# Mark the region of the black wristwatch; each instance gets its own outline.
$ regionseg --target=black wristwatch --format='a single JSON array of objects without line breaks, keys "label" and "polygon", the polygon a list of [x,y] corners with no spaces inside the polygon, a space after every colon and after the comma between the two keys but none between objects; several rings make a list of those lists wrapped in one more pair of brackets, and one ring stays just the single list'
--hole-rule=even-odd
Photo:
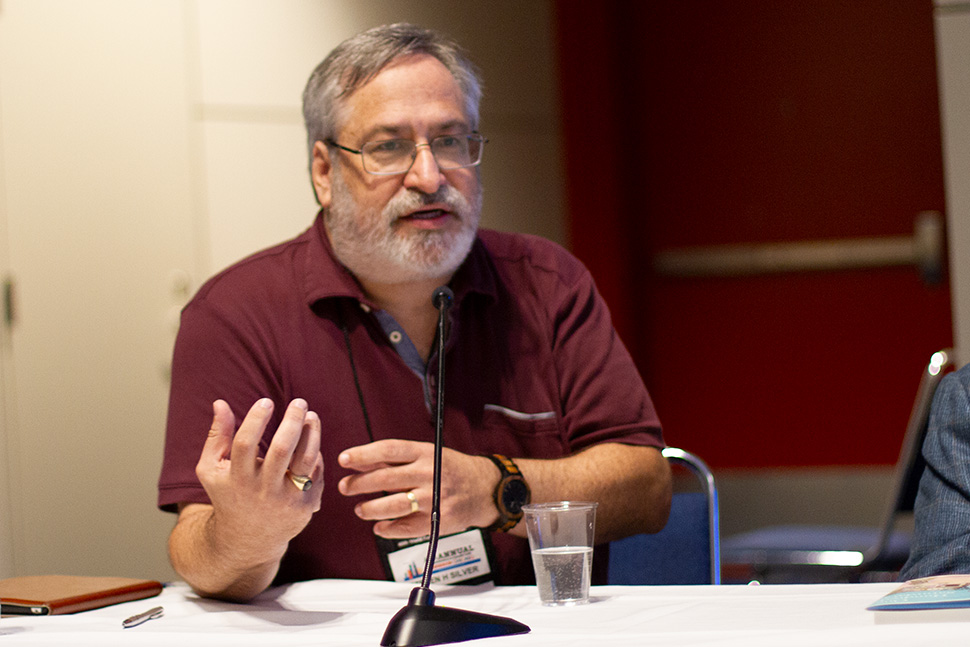
[{"label": "black wristwatch", "polygon": [[505,456],[498,454],[487,456],[499,468],[501,475],[494,494],[495,505],[499,512],[499,517],[496,521],[485,530],[506,532],[515,526],[523,517],[522,506],[529,503],[531,495],[530,489],[516,464]]}]

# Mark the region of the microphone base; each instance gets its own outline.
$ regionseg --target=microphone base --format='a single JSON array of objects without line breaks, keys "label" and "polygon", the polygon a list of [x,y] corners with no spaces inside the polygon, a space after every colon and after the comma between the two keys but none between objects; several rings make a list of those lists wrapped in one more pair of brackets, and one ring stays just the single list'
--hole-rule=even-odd
[{"label": "microphone base", "polygon": [[412,591],[408,605],[401,609],[390,621],[381,642],[383,647],[415,647],[460,642],[482,638],[527,633],[531,630],[528,626],[510,618],[451,608],[434,606],[434,595],[430,590],[417,588]]}]

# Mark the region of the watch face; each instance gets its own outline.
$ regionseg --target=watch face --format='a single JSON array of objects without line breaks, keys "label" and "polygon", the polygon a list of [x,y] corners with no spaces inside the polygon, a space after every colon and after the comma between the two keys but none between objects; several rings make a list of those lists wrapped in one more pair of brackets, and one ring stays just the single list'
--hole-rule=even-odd
[{"label": "watch face", "polygon": [[502,492],[502,501],[503,505],[510,515],[520,515],[522,506],[528,502],[529,496],[529,488],[522,478],[508,479]]}]

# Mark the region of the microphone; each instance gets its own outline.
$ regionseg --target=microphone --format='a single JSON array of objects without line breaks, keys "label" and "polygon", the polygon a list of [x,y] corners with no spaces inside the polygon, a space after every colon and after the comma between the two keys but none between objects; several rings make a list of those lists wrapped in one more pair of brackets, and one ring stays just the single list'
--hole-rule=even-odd
[{"label": "microphone", "polygon": [[454,296],[453,291],[448,286],[444,285],[435,289],[432,296],[432,305],[439,310],[446,309],[450,309],[453,302]]},{"label": "microphone", "polygon": [[439,312],[437,327],[437,381],[435,416],[435,438],[431,522],[429,547],[421,584],[411,591],[408,603],[390,621],[381,642],[383,647],[404,647],[434,645],[466,641],[479,638],[526,633],[531,630],[528,626],[508,618],[464,610],[434,606],[435,595],[430,587],[440,529],[441,460],[443,444],[445,366],[445,346],[447,334],[447,314],[454,301],[454,293],[446,286],[440,286],[433,291],[432,304]]}]

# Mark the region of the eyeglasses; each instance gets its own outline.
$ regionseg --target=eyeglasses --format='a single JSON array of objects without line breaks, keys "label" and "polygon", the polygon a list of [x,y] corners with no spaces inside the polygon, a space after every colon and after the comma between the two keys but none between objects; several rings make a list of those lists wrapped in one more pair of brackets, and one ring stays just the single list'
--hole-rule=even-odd
[{"label": "eyeglasses", "polygon": [[407,173],[415,161],[418,147],[428,146],[440,170],[449,170],[476,166],[480,164],[486,139],[478,133],[463,135],[443,135],[432,139],[429,143],[419,144],[407,139],[396,139],[366,142],[359,151],[342,145],[328,138],[325,143],[350,153],[361,155],[363,168],[366,172],[376,175],[394,175]]}]

